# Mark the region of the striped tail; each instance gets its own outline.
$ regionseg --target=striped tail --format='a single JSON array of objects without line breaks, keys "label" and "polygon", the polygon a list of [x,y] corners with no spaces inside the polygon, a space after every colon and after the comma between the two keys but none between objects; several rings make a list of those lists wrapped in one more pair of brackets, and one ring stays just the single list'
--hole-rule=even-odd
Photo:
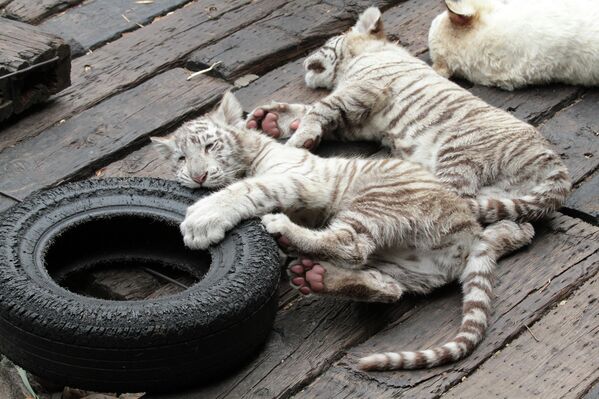
[{"label": "striped tail", "polygon": [[534,230],[529,223],[519,225],[511,221],[502,221],[486,227],[481,238],[473,245],[469,259],[460,279],[464,294],[462,323],[459,331],[453,340],[438,347],[426,350],[382,353],[370,355],[359,360],[359,367],[364,370],[384,370],[417,369],[434,367],[464,358],[470,354],[483,338],[488,325],[491,311],[492,280],[496,261],[500,256],[519,248],[529,243],[534,235]]},{"label": "striped tail", "polygon": [[482,197],[470,200],[470,206],[480,223],[492,223],[502,219],[512,220],[518,222],[525,222],[537,220],[560,208],[565,201],[571,189],[571,181],[567,170],[562,164],[562,168],[555,170],[548,176],[544,182],[533,189],[529,195],[525,195],[519,198],[496,198]]}]

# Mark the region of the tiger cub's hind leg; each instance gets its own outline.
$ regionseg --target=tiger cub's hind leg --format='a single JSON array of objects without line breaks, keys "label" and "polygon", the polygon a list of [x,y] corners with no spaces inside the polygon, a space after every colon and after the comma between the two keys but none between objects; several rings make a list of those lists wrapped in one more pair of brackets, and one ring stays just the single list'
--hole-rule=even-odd
[{"label": "tiger cub's hind leg", "polygon": [[289,138],[299,126],[300,119],[307,113],[309,106],[302,104],[291,104],[272,101],[271,103],[258,107],[248,114],[246,121],[246,127],[253,129],[257,129],[261,130],[268,135],[275,138]]},{"label": "tiger cub's hind leg", "polygon": [[348,269],[336,266],[328,262],[318,261],[307,258],[301,258],[291,262],[288,271],[291,285],[305,295],[314,294],[331,296],[366,302],[378,302],[389,303],[398,301],[402,297],[403,288],[395,279],[377,270],[366,267],[362,269]]}]

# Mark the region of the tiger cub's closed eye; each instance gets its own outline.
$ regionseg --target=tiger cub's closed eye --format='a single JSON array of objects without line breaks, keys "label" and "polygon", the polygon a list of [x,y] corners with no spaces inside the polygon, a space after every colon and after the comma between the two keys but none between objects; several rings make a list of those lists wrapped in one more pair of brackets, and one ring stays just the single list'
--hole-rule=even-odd
[{"label": "tiger cub's closed eye", "polygon": [[214,146],[215,143],[210,143],[205,145],[205,150],[206,152],[211,150]]}]

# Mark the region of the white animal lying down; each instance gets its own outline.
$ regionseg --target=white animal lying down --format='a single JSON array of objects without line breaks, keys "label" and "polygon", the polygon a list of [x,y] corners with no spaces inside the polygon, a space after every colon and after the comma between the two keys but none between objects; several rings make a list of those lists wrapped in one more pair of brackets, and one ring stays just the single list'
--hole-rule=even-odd
[{"label": "white animal lying down", "polygon": [[527,85],[554,82],[592,86],[599,85],[599,0],[445,0],[448,10],[433,19],[429,34],[429,47],[434,69],[444,77],[458,76],[482,85],[495,86],[510,90]]},{"label": "white animal lying down", "polygon": [[[221,188],[191,206],[181,227],[186,245],[192,248],[204,248],[223,239],[226,232],[246,218],[261,216],[267,231],[280,237],[290,246],[306,256],[291,262],[289,273],[294,287],[304,294],[330,295],[363,301],[392,302],[399,301],[404,292],[425,293],[458,278],[462,284],[464,295],[462,326],[454,339],[436,348],[424,351],[375,354],[362,359],[359,365],[365,369],[407,369],[431,367],[460,359],[468,355],[482,339],[489,321],[492,293],[492,278],[497,258],[530,242],[534,233],[531,224],[500,221],[482,229],[466,200],[451,191],[423,167],[400,159],[365,159],[319,158],[305,150],[286,146],[254,130],[234,127],[243,125],[242,107],[230,92],[215,112],[185,124],[170,138],[153,138],[158,148],[170,159],[179,182],[191,187]],[[310,228],[294,223],[293,219],[320,227]]]}]

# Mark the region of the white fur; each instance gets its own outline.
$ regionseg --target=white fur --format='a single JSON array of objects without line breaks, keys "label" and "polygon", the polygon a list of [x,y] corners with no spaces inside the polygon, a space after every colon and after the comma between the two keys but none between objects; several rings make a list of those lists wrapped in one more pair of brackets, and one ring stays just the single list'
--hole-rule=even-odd
[{"label": "white fur", "polygon": [[429,34],[429,50],[436,70],[445,77],[456,76],[465,78],[475,83],[490,86],[497,86],[509,90],[527,85],[554,82],[592,86],[599,85],[599,1],[593,0],[463,0],[459,2],[447,0],[447,4],[452,10],[465,15],[475,10],[471,23],[464,26],[451,23],[448,10],[433,19]]}]

